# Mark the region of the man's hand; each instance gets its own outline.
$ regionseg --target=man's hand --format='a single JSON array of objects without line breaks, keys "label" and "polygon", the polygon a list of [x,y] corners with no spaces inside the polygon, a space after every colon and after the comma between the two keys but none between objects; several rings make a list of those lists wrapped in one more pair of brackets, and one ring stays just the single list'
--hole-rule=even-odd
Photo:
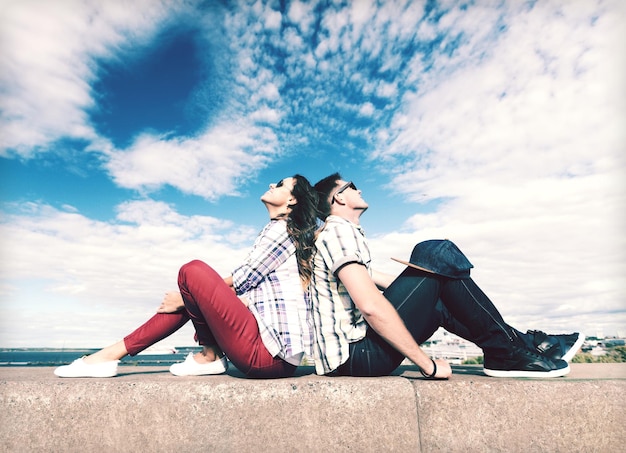
[{"label": "man's hand", "polygon": [[446,360],[442,359],[435,359],[435,360],[437,367],[437,372],[435,376],[435,378],[440,379],[447,379],[451,377],[452,375],[452,370],[450,365]]},{"label": "man's hand", "polygon": [[157,309],[157,313],[174,313],[183,309],[184,307],[184,303],[180,292],[175,291],[171,292],[166,292],[161,304]]}]

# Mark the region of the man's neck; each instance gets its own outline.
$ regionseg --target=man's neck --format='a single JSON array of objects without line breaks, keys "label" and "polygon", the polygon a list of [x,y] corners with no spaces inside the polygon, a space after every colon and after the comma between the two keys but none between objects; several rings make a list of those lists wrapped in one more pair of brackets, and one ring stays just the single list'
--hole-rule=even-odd
[{"label": "man's neck", "polygon": [[339,212],[332,212],[331,214],[342,218],[349,221],[354,224],[360,225],[360,217],[365,211],[365,209],[357,209],[353,210],[342,210]]}]

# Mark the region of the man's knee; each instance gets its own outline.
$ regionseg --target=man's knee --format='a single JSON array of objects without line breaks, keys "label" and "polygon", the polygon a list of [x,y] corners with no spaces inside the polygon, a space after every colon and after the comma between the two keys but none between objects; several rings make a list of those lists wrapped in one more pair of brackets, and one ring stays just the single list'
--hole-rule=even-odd
[{"label": "man's knee", "polygon": [[445,239],[443,240],[429,240],[418,243],[414,248],[409,262],[407,265],[431,272],[443,276],[450,278],[469,278],[470,274],[470,270],[473,266],[460,249],[451,240]]}]

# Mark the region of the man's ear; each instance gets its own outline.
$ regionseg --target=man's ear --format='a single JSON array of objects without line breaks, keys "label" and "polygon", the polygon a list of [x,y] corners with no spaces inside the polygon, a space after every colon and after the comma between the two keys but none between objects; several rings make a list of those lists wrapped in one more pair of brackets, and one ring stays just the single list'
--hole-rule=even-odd
[{"label": "man's ear", "polygon": [[345,205],[345,201],[343,199],[343,195],[341,194],[335,194],[337,195],[333,195],[336,203],[341,205]]}]

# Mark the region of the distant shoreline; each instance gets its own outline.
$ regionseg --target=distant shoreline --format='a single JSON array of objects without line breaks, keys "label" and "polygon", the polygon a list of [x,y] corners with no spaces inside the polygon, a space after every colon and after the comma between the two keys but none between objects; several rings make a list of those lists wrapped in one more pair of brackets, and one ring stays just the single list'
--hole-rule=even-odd
[{"label": "distant shoreline", "polygon": [[[99,350],[98,348],[0,348],[0,367],[14,367],[57,366],[68,364],[81,357],[92,353]],[[151,351],[147,350],[135,356],[127,356],[120,361],[120,366],[168,366],[174,363],[182,361],[189,352],[197,352],[201,348],[197,346],[186,346],[165,350]]]}]

